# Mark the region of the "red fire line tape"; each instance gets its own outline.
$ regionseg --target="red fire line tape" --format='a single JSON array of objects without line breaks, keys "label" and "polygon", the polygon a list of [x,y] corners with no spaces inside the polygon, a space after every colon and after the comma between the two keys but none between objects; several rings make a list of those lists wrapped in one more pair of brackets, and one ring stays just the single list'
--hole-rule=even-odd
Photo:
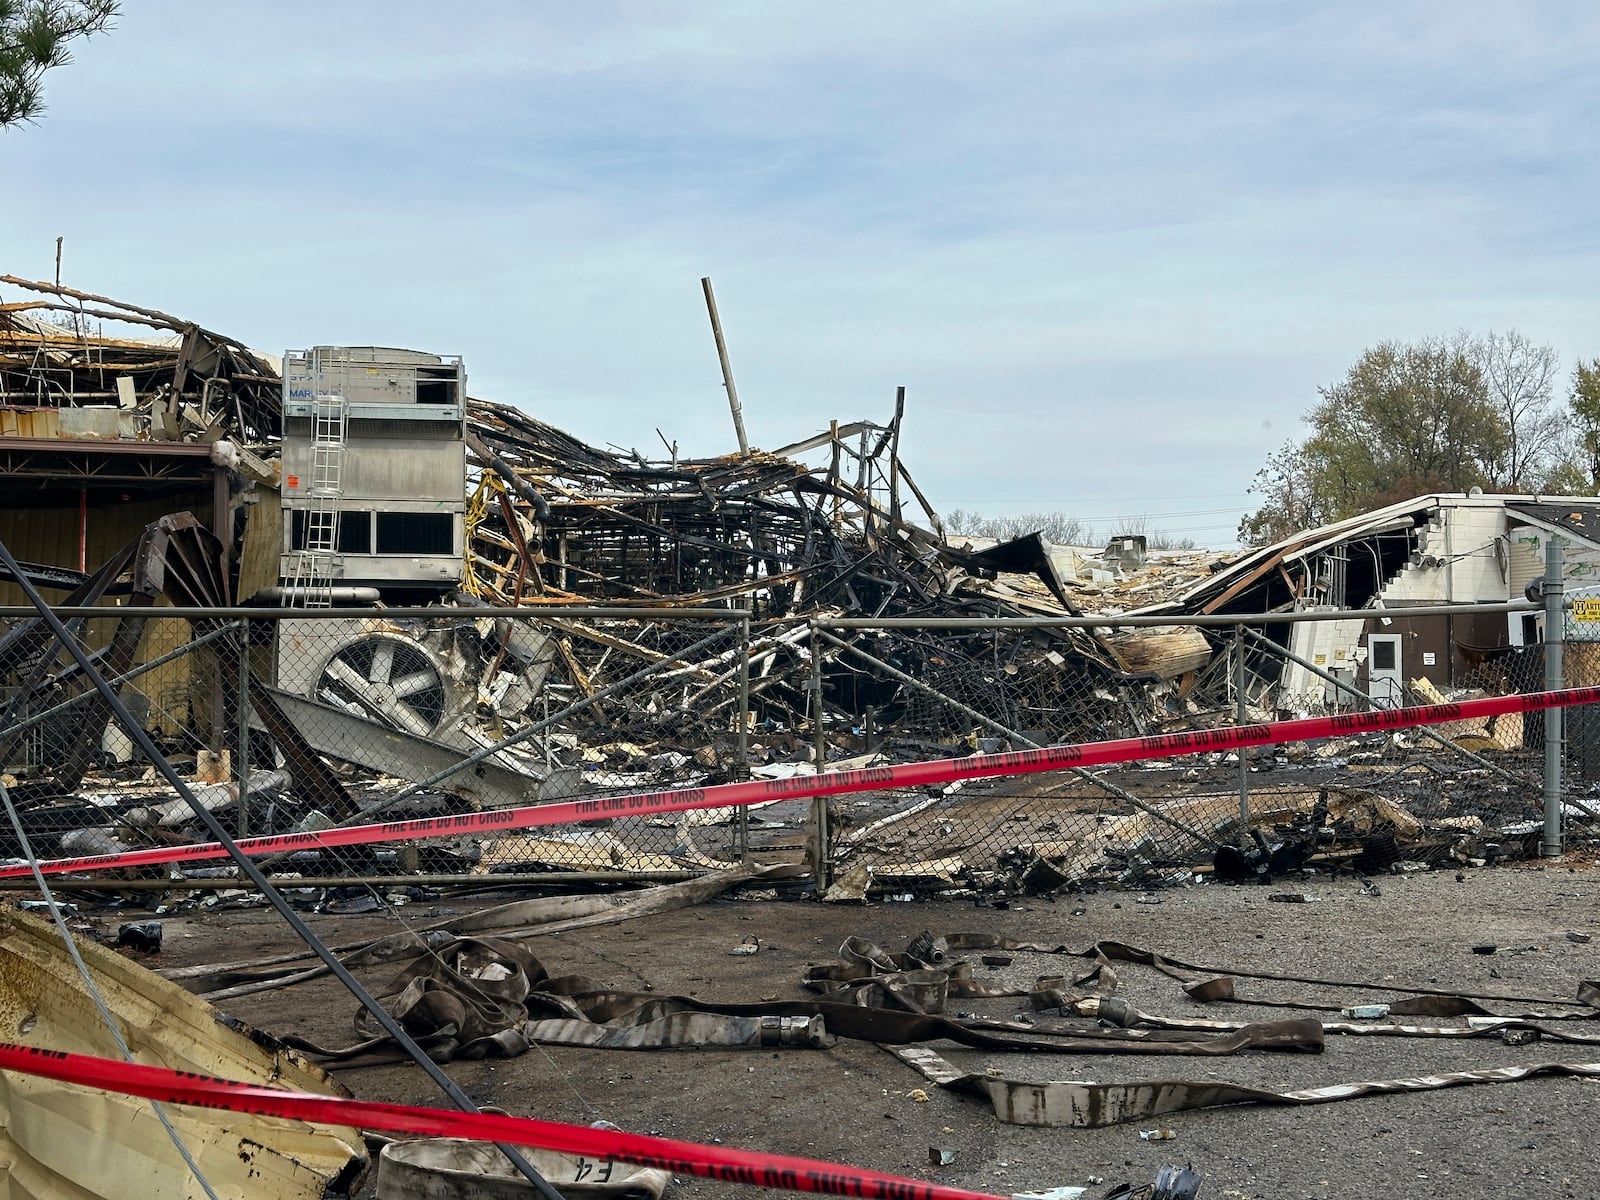
[{"label": "red fire line tape", "polygon": [[534,1119],[423,1108],[292,1092],[163,1068],[0,1042],[0,1068],[151,1100],[318,1124],[417,1135],[458,1137],[546,1148],[570,1154],[627,1162],[682,1174],[777,1189],[884,1200],[999,1200],[991,1195],[810,1159],[764,1153]]},{"label": "red fire line tape", "polygon": [[[616,817],[641,817],[664,813],[890,788],[946,783],[958,780],[1055,771],[1153,758],[1201,754],[1273,743],[1384,730],[1600,702],[1600,687],[1547,692],[1168,734],[834,772],[776,780],[763,780],[477,812],[467,814],[239,839],[237,847],[252,856],[354,845],[522,829]],[[226,858],[227,851],[215,842],[41,861],[38,869],[53,874]],[[0,868],[0,879],[27,877],[31,872],[26,864]]]}]

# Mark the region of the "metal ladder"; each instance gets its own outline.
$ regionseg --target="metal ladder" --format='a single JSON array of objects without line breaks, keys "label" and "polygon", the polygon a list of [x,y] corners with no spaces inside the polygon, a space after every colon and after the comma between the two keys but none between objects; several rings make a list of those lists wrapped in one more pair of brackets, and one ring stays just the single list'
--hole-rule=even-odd
[{"label": "metal ladder", "polygon": [[297,552],[292,595],[298,603],[307,608],[324,608],[332,606],[332,590],[338,545],[339,518],[342,507],[342,474],[349,408],[342,387],[332,388],[319,355],[314,355],[311,366],[314,390],[311,407],[312,457],[308,507],[305,511],[304,546]]}]

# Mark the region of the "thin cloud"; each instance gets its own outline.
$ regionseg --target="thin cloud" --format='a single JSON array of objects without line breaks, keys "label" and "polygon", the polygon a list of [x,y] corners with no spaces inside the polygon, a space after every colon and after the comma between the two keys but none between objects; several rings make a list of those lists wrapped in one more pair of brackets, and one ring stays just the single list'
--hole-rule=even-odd
[{"label": "thin cloud", "polygon": [[910,388],[906,452],[921,487],[942,505],[1016,513],[1081,496],[1084,516],[1218,508],[1163,495],[1211,496],[1244,509],[1249,478],[1316,397],[1373,341],[1514,326],[1572,358],[1595,355],[1597,239],[1582,198],[1594,194],[1600,20],[1587,4],[1214,2],[805,5],[614,3],[569,8],[502,4],[447,11],[426,3],[229,4],[168,0],[140,5],[47,82],[51,112],[38,127],[0,134],[8,209],[0,240],[7,270],[48,276],[56,235],[65,235],[68,282],[201,318],[273,350],[325,341],[400,344],[466,355],[475,393],[519,404],[591,441],[653,447],[658,426],[690,453],[725,453],[733,442],[697,280],[714,277],[753,441],[771,447],[812,433],[833,417],[888,416],[897,384]]}]

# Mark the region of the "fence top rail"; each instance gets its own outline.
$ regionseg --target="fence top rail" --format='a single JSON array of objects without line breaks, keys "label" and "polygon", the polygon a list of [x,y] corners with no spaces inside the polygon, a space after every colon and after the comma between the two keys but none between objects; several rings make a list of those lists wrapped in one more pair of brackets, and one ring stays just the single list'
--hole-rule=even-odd
[{"label": "fence top rail", "polygon": [[[1190,626],[1225,628],[1319,621],[1402,619],[1420,617],[1522,613],[1543,613],[1544,605],[1523,600],[1505,603],[1433,605],[1336,610],[1314,609],[1268,613],[1222,614],[1175,614],[1161,615],[1105,614],[1077,617],[976,617],[812,618],[812,623],[816,628],[840,630],[914,629],[945,630],[980,629],[1080,628],[1091,629]],[[1571,601],[1567,600],[1564,607],[1571,608]]]},{"label": "fence top rail", "polygon": [[[292,608],[161,606],[138,610],[148,617],[279,620],[284,619],[334,620],[374,618],[379,619],[471,619],[492,618],[582,620],[718,621],[734,624],[751,617],[750,610],[710,607],[547,606],[510,608],[506,607],[434,606]],[[52,606],[51,611],[62,618],[91,617],[121,617],[131,610],[120,606]],[[0,619],[38,617],[38,610],[30,606],[0,606]]]},{"label": "fence top rail", "polygon": [[[841,630],[923,629],[932,630],[995,629],[1092,629],[1190,626],[1225,628],[1309,622],[1545,612],[1545,605],[1524,600],[1500,603],[1427,605],[1349,610],[1315,609],[1262,613],[1214,614],[1098,614],[1075,617],[811,617],[809,623],[818,628]],[[565,606],[507,607],[427,606],[302,608],[159,606],[144,611],[150,617],[282,620],[509,618],[524,620],[705,621],[740,622],[754,616],[749,609],[702,606]],[[64,618],[122,616],[126,606],[78,606],[52,606],[53,613]],[[37,609],[26,606],[0,606],[0,620],[37,617]],[[1563,607],[1570,611],[1575,601],[1563,596]],[[790,618],[800,624],[806,618]]]}]

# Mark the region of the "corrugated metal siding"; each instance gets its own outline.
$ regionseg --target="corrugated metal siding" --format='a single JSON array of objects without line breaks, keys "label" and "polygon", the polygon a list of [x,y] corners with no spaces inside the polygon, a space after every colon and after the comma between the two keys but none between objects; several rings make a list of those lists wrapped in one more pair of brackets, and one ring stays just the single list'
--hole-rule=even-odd
[{"label": "corrugated metal siding", "polygon": [[[164,515],[187,510],[209,525],[212,511],[212,500],[209,488],[204,493],[133,500],[111,508],[91,507],[86,518],[86,567],[91,572],[140,534],[145,526]],[[76,507],[62,508],[8,508],[0,512],[0,538],[17,558],[24,561],[73,568],[77,568],[79,514]],[[19,605],[27,602],[17,586],[0,582],[0,605]]]},{"label": "corrugated metal siding", "polygon": [[1543,551],[1543,537],[1525,526],[1512,531],[1509,537],[1509,594],[1512,599],[1522,599],[1529,584],[1544,574]]},{"label": "corrugated metal siding", "polygon": [[[209,524],[212,505],[209,491],[201,494],[140,499],[112,508],[90,508],[86,523],[86,564],[90,573],[138,535],[149,523],[168,513],[188,511]],[[14,555],[21,561],[77,568],[79,511],[74,508],[7,509],[0,512],[0,536]],[[151,699],[152,726],[176,735],[189,719],[193,681],[187,656],[140,677],[135,686]],[[149,621],[134,660],[141,663],[160,656],[189,640],[190,635],[187,621],[157,618]],[[97,648],[108,643],[115,626],[114,619],[90,621],[86,639]],[[0,604],[14,607],[28,604],[20,588],[10,583],[0,583]],[[47,600],[60,601],[64,594],[53,591],[44,593]],[[209,695],[195,707],[204,715],[209,706]]]}]

